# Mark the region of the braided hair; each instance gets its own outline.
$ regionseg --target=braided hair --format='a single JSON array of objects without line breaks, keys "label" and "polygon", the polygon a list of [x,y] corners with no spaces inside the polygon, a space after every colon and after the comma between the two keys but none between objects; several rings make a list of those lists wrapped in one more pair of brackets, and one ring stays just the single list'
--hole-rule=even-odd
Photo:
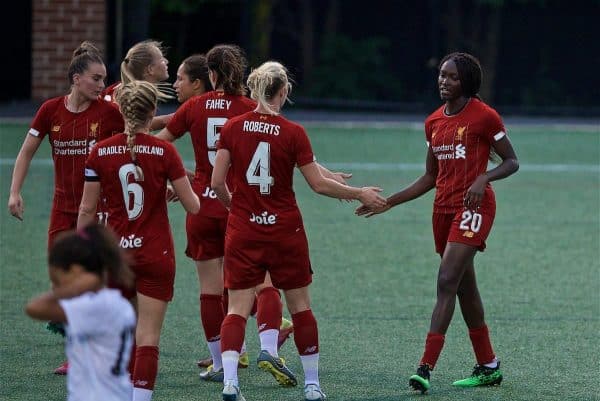
[{"label": "braided hair", "polygon": [[91,224],[79,230],[66,232],[58,238],[49,251],[48,260],[49,266],[67,271],[74,264],[81,265],[86,271],[96,274],[103,278],[106,272],[111,279],[122,285],[129,286],[133,283],[133,274],[125,262],[124,256],[115,236],[111,230],[99,224]]},{"label": "braided hair", "polygon": [[125,133],[127,136],[127,147],[130,152],[133,163],[136,167],[135,174],[136,181],[143,181],[143,172],[137,161],[135,150],[135,137],[138,132],[146,132],[151,121],[154,115],[159,97],[159,92],[155,85],[146,81],[141,81],[135,80],[120,87],[115,99],[117,103],[125,121]]},{"label": "braided hair", "polygon": [[440,62],[438,69],[439,70],[446,61],[451,60],[455,63],[460,81],[463,94],[468,97],[475,97],[481,100],[479,93],[482,81],[483,74],[481,64],[477,58],[470,54],[462,52],[455,52],[447,55]]},{"label": "braided hair", "polygon": [[244,52],[238,45],[224,44],[214,46],[206,55],[209,70],[214,71],[217,75],[214,89],[222,86],[225,93],[231,95],[245,95],[246,91],[244,85],[244,76],[247,65],[246,57]]},{"label": "braided hair", "polygon": [[272,107],[270,103],[275,95],[286,85],[288,88],[288,96],[291,92],[292,86],[288,78],[288,71],[283,65],[278,62],[272,61],[268,61],[252,71],[248,78],[247,83],[251,93],[251,98],[255,100],[272,114],[279,114]]},{"label": "braided hair", "polygon": [[73,78],[75,74],[83,74],[88,69],[90,64],[98,63],[104,65],[101,53],[97,47],[91,41],[85,41],[80,44],[78,48],[74,50],[68,70],[68,79],[70,84],[73,85]]}]

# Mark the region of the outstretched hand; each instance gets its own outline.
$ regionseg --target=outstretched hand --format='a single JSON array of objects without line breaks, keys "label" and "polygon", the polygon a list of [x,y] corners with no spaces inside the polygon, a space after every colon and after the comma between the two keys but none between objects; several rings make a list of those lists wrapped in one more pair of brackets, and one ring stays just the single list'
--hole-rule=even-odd
[{"label": "outstretched hand", "polygon": [[358,216],[363,216],[367,218],[371,217],[377,214],[380,214],[385,212],[391,208],[391,206],[387,204],[385,204],[385,205],[381,207],[371,208],[365,205],[361,205],[355,210],[355,214]]},{"label": "outstretched hand", "polygon": [[332,172],[332,179],[336,181],[341,184],[347,185],[347,181],[345,180],[352,178],[352,173],[336,172]]},{"label": "outstretched hand", "polygon": [[386,199],[378,194],[383,190],[378,187],[362,187],[361,193],[358,197],[358,199],[363,205],[373,209],[377,209],[385,206],[387,203]]}]

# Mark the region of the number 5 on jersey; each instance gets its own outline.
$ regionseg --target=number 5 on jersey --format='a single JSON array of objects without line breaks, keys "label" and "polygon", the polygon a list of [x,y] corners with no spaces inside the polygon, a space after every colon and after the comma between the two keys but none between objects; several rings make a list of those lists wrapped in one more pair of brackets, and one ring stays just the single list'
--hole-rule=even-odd
[{"label": "number 5 on jersey", "polygon": [[267,142],[259,142],[246,173],[246,178],[249,185],[255,185],[259,186],[260,193],[268,195],[270,192],[271,186],[274,185],[274,180],[272,176],[270,176],[270,144]]},{"label": "number 5 on jersey", "polygon": [[208,156],[209,162],[214,168],[216,156],[216,144],[219,139],[220,135],[219,129],[224,126],[227,121],[227,118],[211,117],[207,119],[207,140]]}]

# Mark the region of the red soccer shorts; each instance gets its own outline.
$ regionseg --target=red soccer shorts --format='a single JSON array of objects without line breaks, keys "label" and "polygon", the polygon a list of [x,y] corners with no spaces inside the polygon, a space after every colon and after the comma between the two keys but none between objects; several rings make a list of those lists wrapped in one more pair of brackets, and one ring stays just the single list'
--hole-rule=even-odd
[{"label": "red soccer shorts", "polygon": [[225,232],[227,224],[227,218],[216,218],[199,215],[187,214],[186,221],[187,242],[186,255],[192,259],[198,261],[208,260],[223,257],[224,251]]},{"label": "red soccer shorts", "polygon": [[174,292],[175,268],[175,260],[173,256],[167,255],[151,263],[145,264],[134,264],[130,267],[135,274],[135,286],[137,292],[152,298],[168,302],[172,300]]},{"label": "red soccer shorts", "polygon": [[447,242],[453,242],[460,243],[476,247],[479,251],[483,251],[486,247],[485,241],[490,233],[493,223],[495,215],[495,210],[480,210],[476,212],[469,210],[462,210],[455,213],[434,213],[432,218],[435,247],[437,253],[443,255]]},{"label": "red soccer shorts", "polygon": [[285,238],[281,238],[274,241],[260,241],[248,239],[248,235],[227,233],[225,244],[224,267],[224,277],[225,287],[229,289],[245,289],[254,287],[264,282],[266,272],[268,271],[275,288],[285,290],[305,287],[312,282],[312,271],[310,262],[307,238],[303,229],[299,229],[299,231]]},{"label": "red soccer shorts", "polygon": [[49,225],[48,232],[48,241],[47,245],[49,250],[57,238],[58,235],[62,232],[75,229],[77,224],[78,214],[68,212],[58,211],[53,208],[51,212]]}]

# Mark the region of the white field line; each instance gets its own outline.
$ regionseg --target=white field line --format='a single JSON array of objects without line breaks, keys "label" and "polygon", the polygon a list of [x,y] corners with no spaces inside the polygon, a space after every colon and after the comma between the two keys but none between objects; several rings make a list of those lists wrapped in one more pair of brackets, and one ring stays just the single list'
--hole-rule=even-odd
[{"label": "white field line", "polygon": [[[330,169],[336,170],[359,171],[424,171],[424,164],[418,163],[379,163],[357,162],[323,162],[319,162]],[[520,171],[531,172],[558,172],[581,173],[600,173],[600,165],[588,164],[520,164]],[[32,166],[52,166],[53,162],[50,158],[38,159],[32,159]],[[0,158],[0,166],[14,166],[14,159],[4,158]],[[194,160],[183,161],[187,167],[194,167]]]}]

